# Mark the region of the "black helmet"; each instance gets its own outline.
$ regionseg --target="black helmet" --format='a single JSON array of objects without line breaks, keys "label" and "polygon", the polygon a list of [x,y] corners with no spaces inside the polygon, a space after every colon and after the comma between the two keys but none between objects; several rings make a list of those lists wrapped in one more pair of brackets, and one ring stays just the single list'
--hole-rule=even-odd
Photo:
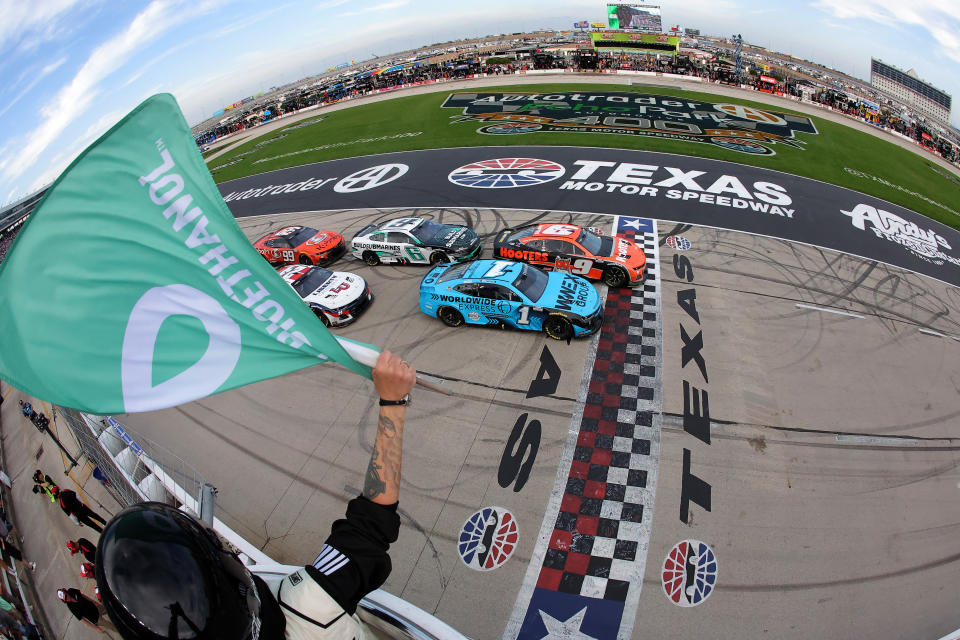
[{"label": "black helmet", "polygon": [[195,639],[256,640],[260,632],[260,599],[253,578],[236,555],[223,546],[219,538],[200,522],[173,507],[158,502],[146,502],[129,507],[117,514],[105,527],[97,546],[96,579],[104,606],[123,638],[141,640]]}]

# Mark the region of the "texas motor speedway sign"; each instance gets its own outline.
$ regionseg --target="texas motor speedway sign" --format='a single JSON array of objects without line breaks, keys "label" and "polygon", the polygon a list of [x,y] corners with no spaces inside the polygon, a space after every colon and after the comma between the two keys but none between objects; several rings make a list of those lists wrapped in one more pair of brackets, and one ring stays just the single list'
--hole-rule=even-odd
[{"label": "texas motor speedway sign", "polygon": [[[238,217],[273,213],[344,209],[436,208],[527,209],[532,211],[577,212],[646,217],[753,233],[823,247],[903,267],[960,286],[960,232],[907,209],[855,191],[785,173],[734,163],[672,154],[616,149],[540,146],[508,146],[398,152],[330,161],[266,173],[223,183],[219,187],[232,212]],[[363,178],[362,189],[336,187]]]},{"label": "texas motor speedway sign", "polygon": [[545,94],[509,93],[451,93],[442,106],[461,110],[461,114],[452,117],[452,123],[483,122],[477,132],[492,135],[513,135],[537,132],[568,132],[641,136],[704,143],[747,154],[774,155],[773,145],[781,144],[802,149],[803,141],[794,137],[797,132],[814,135],[818,133],[810,118],[732,104],[703,102],[668,96],[617,92],[574,92]]}]

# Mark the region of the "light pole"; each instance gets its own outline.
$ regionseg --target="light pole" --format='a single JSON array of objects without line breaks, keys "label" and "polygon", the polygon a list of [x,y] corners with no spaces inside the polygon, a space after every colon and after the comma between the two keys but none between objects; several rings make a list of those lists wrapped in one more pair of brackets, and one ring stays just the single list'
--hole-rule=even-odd
[{"label": "light pole", "polygon": [[743,44],[742,35],[738,34],[732,37],[735,44],[735,59],[737,83],[740,84],[742,71],[742,42]]}]

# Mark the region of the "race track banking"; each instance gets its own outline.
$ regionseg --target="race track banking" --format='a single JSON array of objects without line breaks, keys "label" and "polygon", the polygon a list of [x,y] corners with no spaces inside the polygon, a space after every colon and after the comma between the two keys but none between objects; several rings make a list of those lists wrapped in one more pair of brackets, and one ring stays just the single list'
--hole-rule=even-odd
[{"label": "race track banking", "polygon": [[[888,250],[882,262],[782,239],[688,224],[563,210],[563,205],[582,192],[561,191],[549,200],[524,189],[458,191],[464,198],[501,198],[496,208],[453,205],[444,170],[401,191],[402,179],[375,189],[338,195],[334,188],[229,202],[251,240],[284,223],[339,230],[348,238],[368,222],[412,215],[475,227],[490,258],[493,233],[506,226],[549,219],[632,233],[645,243],[652,270],[643,288],[606,292],[604,330],[593,338],[564,344],[538,334],[466,327],[453,330],[419,312],[417,289],[424,267],[371,266],[345,258],[335,265],[366,277],[377,298],[366,314],[339,334],[398,351],[451,394],[418,392],[408,414],[401,510],[403,530],[392,552],[394,569],[384,588],[440,617],[470,637],[717,638],[938,638],[960,626],[955,587],[960,558],[960,441],[957,436],[960,289],[892,264],[916,258],[900,244],[856,229]],[[375,430],[376,402],[371,386],[333,366],[320,366],[164,411],[120,417],[128,426],[197,465],[219,489],[218,516],[281,563],[312,562],[332,521],[361,486]],[[332,186],[354,171],[389,161],[364,157],[330,173],[321,165],[250,178],[243,188],[334,176]],[[672,221],[687,215],[680,199],[639,209]],[[442,199],[446,206],[402,208],[413,197]],[[837,206],[831,205],[837,228],[853,227]],[[820,212],[796,205],[793,224]],[[469,152],[471,160],[502,156],[486,148]],[[352,208],[365,199],[383,208]]]}]

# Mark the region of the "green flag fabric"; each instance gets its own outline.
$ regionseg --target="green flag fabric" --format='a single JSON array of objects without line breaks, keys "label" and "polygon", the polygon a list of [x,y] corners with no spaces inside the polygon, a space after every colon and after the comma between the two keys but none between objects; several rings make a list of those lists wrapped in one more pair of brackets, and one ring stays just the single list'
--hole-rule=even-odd
[{"label": "green flag fabric", "polygon": [[0,265],[0,377],[35,397],[95,414],[146,411],[169,407],[330,360],[369,377],[369,367],[352,359],[343,346],[370,351],[369,345],[335,339],[294,291],[252,247],[225,204],[210,175],[175,99],[167,93],[148,98],[79,156],[44,195]]}]

